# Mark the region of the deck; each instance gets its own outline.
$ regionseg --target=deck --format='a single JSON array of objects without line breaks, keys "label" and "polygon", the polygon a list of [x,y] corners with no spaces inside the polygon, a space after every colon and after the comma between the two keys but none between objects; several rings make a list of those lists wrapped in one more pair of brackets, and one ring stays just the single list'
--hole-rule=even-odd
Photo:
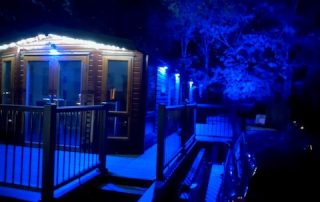
[{"label": "deck", "polygon": [[[218,138],[228,141],[231,139],[234,132],[229,119],[225,116],[220,116],[212,115],[198,123],[194,118],[195,113],[176,113],[177,111],[186,109],[184,105],[176,108],[167,108],[168,112],[167,115],[171,113],[171,116],[185,121],[170,122],[170,127],[176,130],[161,131],[166,133],[157,136],[161,140],[159,145],[155,144],[150,147],[140,155],[106,155],[105,162],[103,157],[105,153],[101,153],[95,146],[99,146],[90,142],[86,145],[70,144],[78,141],[73,141],[72,134],[63,137],[68,140],[61,146],[59,140],[61,136],[57,136],[57,145],[51,149],[54,152],[52,166],[54,170],[50,176],[53,176],[54,192],[54,198],[58,198],[65,193],[84,183],[86,181],[95,177],[101,173],[98,167],[105,167],[108,171],[109,176],[126,179],[140,180],[152,182],[161,181],[166,176],[165,174],[174,164],[175,159],[180,158],[189,146],[191,142],[195,143],[194,140],[211,142]],[[28,145],[24,146],[8,144],[0,144],[0,196],[15,197],[20,197],[32,201],[41,199],[41,190],[44,190],[45,184],[42,177],[44,173],[42,167],[48,164],[43,164],[43,160],[45,152],[41,145]],[[168,128],[168,125],[163,125],[158,128]],[[193,105],[191,110],[195,110]],[[172,123],[177,124],[172,127]],[[187,114],[188,118],[183,117]],[[19,196],[15,193],[20,193]]]},{"label": "deck", "polygon": [[[132,155],[107,155],[106,165],[111,175],[121,177],[138,179],[149,180],[156,180],[156,168],[157,148],[157,144],[154,144],[141,155],[132,156]],[[166,138],[166,147],[167,149],[166,154],[166,158],[169,159],[176,155],[179,150],[180,146],[180,136],[177,134],[172,134]]]},{"label": "deck", "polygon": [[[29,187],[30,191],[22,191],[26,196],[34,198],[39,198],[40,194],[31,190],[35,188],[41,188],[42,184],[42,149],[18,146],[0,144],[0,183],[6,182],[12,184],[12,188],[0,187],[0,194],[9,197],[14,197],[19,189],[14,188],[14,185],[23,185]],[[157,144],[155,144],[147,150],[141,155],[107,155],[106,160],[106,166],[111,176],[153,181],[156,179],[156,166]],[[95,164],[98,160],[98,154],[92,154],[68,151],[55,151],[55,185],[78,174],[83,172],[85,170],[84,165],[88,165],[88,162],[93,162],[90,165],[94,168]],[[176,134],[174,134],[166,138],[166,147],[169,148],[166,152],[167,158],[176,154],[180,145],[179,144],[180,137]],[[61,188],[55,195],[56,197],[65,192],[64,189],[70,189],[70,183],[69,185]],[[74,187],[83,183],[83,179],[78,179],[71,182],[72,186]]]}]

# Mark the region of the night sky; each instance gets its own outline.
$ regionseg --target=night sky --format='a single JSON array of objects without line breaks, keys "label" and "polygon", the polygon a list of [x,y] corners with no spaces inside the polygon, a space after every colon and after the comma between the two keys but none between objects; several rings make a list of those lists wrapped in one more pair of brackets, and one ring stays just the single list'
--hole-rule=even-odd
[{"label": "night sky", "polygon": [[18,32],[34,27],[45,24],[49,24],[57,26],[66,27],[95,32],[99,32],[103,34],[132,39],[136,39],[138,35],[144,34],[149,15],[153,7],[157,5],[154,0],[152,4],[145,0],[110,0],[106,1],[96,0],[85,1],[65,0],[13,0],[11,1],[2,1],[0,9],[0,23],[2,27],[0,32],[0,36],[6,36],[7,33]]},{"label": "night sky", "polygon": [[[40,26],[49,24],[56,26],[82,30],[84,31],[108,35],[129,39],[134,41],[140,49],[156,54],[157,51],[165,51],[173,49],[171,43],[165,47],[161,47],[161,43],[168,38],[160,35],[171,35],[164,30],[167,19],[168,21],[166,10],[160,0],[92,0],[88,1],[68,0],[5,0],[1,2],[0,11],[0,23],[1,27],[0,34],[0,42],[4,42],[15,39],[9,36],[19,36],[19,33]],[[300,32],[304,33],[319,32],[320,22],[319,1],[308,0],[304,1],[297,1],[297,10],[295,20],[296,25],[300,28]],[[293,0],[283,0],[285,3],[292,4]]]}]

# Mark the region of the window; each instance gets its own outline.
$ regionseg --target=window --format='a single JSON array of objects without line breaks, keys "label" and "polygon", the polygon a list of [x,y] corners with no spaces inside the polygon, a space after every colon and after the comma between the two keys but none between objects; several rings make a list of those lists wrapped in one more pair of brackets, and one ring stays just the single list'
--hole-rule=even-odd
[{"label": "window", "polygon": [[11,92],[12,88],[12,67],[13,62],[10,60],[4,60],[2,64],[2,68],[1,83],[1,90],[2,98],[1,103],[4,104],[12,104],[12,96]]},{"label": "window", "polygon": [[81,105],[81,94],[82,88],[86,86],[84,72],[87,61],[87,57],[83,56],[54,56],[49,57],[45,56],[41,57],[39,56],[25,57],[26,77],[26,105],[36,105],[41,106],[50,103],[55,103],[59,106],[72,106]]},{"label": "window", "polygon": [[130,123],[129,112],[131,88],[130,90],[131,71],[130,73],[131,65],[131,57],[114,56],[112,57],[105,57],[103,61],[102,89],[102,101],[107,103],[109,106],[110,112],[108,120],[109,124],[108,137],[115,138],[128,138],[128,131]]},{"label": "window", "polygon": [[106,84],[107,92],[107,101],[111,101],[115,103],[116,103],[114,110],[117,111],[127,111],[128,89],[128,61],[121,61],[109,60],[108,62],[107,79],[107,86]]}]

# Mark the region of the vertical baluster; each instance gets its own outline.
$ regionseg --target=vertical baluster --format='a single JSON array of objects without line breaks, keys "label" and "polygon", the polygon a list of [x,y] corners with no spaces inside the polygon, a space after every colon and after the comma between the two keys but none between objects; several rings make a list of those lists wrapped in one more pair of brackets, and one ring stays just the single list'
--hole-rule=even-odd
[{"label": "vertical baluster", "polygon": [[8,154],[9,154],[8,150],[9,144],[8,146],[9,137],[7,129],[8,123],[8,111],[4,111],[5,123],[5,127],[4,129],[5,133],[4,137],[5,135],[5,158],[4,173],[4,181],[7,182],[7,170],[8,164],[7,166],[8,162]]},{"label": "vertical baluster", "polygon": [[28,176],[28,185],[30,188],[31,184],[31,180],[32,164],[32,149],[33,137],[34,129],[33,125],[37,122],[34,119],[34,112],[31,112],[31,117],[30,121],[31,119],[30,125],[31,127],[30,134],[29,151],[29,159],[28,164],[29,168],[27,169],[29,169]]},{"label": "vertical baluster", "polygon": [[[2,138],[4,138],[4,145],[5,143],[5,137],[3,131],[3,124],[5,121],[3,117],[3,109],[0,108],[0,133],[1,131],[0,136]],[[5,166],[5,161],[0,165],[1,166]],[[5,160],[6,157],[4,156],[3,160]],[[3,172],[5,169],[5,167],[3,167]],[[3,181],[5,181],[5,178],[3,178]],[[4,154],[5,156],[5,151]]]},{"label": "vertical baluster", "polygon": [[37,187],[40,188],[40,169],[41,153],[41,147],[42,137],[42,133],[43,117],[43,113],[41,112],[39,112],[39,117],[40,117],[38,126],[39,126],[38,130],[39,132],[39,136],[38,134],[39,139],[38,148],[38,154],[37,175]]},{"label": "vertical baluster", "polygon": [[95,119],[95,113],[93,109],[91,112],[91,120],[90,125],[91,123],[90,128],[91,128],[90,131],[90,160],[91,164],[90,162],[91,166],[90,164],[91,167],[94,165],[93,160],[94,153],[93,148],[94,136],[93,127],[94,129],[94,124],[96,120]]},{"label": "vertical baluster", "polygon": [[[23,180],[24,168],[24,154],[25,146],[24,141],[21,149],[22,150],[21,153],[21,159],[20,163],[21,167],[20,172],[20,184],[23,184]],[[25,138],[27,134],[26,127],[28,127],[28,125],[26,125],[27,116],[29,115],[25,114],[29,112],[23,112],[22,117],[23,115],[23,127],[22,125],[23,129],[22,136]]]},{"label": "vertical baluster", "polygon": [[68,156],[68,179],[70,179],[70,175],[71,163],[71,153],[72,149],[71,151],[72,142],[73,130],[72,132],[73,124],[73,112],[70,112],[69,129],[69,145],[68,149],[69,147]]},{"label": "vertical baluster", "polygon": [[57,146],[56,156],[55,163],[56,161],[55,172],[55,184],[58,184],[59,182],[59,178],[60,172],[59,174],[59,169],[61,165],[60,164],[60,147],[62,139],[61,137],[62,133],[61,126],[61,120],[64,120],[65,117],[64,117],[63,113],[60,113],[56,116],[58,117],[57,121],[57,129],[58,131],[56,133],[56,148]]},{"label": "vertical baluster", "polygon": [[67,127],[68,117],[68,113],[66,112],[67,113],[63,113],[64,118],[64,122],[63,137],[63,148],[62,146],[63,157],[62,164],[63,162],[62,169],[62,183],[65,179],[65,171],[66,153],[65,153],[67,137],[66,138],[67,134]]},{"label": "vertical baluster", "polygon": [[78,129],[79,113],[77,112],[75,112],[75,135],[74,148],[73,152],[74,150],[74,160],[73,175],[74,177],[76,174],[76,170],[77,156],[77,152],[78,154],[77,150],[78,136],[78,131],[79,133]]},{"label": "vertical baluster", "polygon": [[87,127],[86,123],[87,125],[86,114],[87,116],[87,111],[82,112],[84,113],[84,118],[81,119],[84,119],[84,130],[83,128],[84,132],[83,131],[84,139],[83,137],[84,141],[84,152],[83,157],[84,155],[83,167],[85,170],[86,166],[86,164],[87,160],[86,162],[87,154],[86,156],[87,150],[87,128],[85,127]]},{"label": "vertical baluster", "polygon": [[79,129],[80,127],[79,140],[79,156],[78,169],[79,167],[78,173],[82,172],[81,171],[81,166],[82,164],[81,159],[82,161],[81,156],[82,147],[83,131],[83,124],[82,113],[84,112],[79,112],[80,116],[80,123],[79,127],[80,125]]},{"label": "vertical baluster", "polygon": [[16,119],[17,113],[16,111],[12,111],[12,121],[13,137],[14,141],[15,139],[13,146],[13,152],[12,169],[12,183],[15,183],[15,169],[16,165],[15,167],[16,155],[16,146],[18,138],[16,135]]}]

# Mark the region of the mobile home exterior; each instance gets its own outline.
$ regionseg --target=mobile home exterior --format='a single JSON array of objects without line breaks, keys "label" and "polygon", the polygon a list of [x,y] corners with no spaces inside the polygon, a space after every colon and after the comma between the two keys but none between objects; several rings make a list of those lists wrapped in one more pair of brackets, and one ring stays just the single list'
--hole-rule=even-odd
[{"label": "mobile home exterior", "polygon": [[147,56],[138,50],[125,48],[113,45],[108,45],[108,42],[97,42],[93,40],[84,40],[79,38],[66,36],[65,32],[55,34],[40,34],[14,42],[0,45],[0,88],[1,92],[0,99],[0,104],[36,106],[41,106],[54,103],[57,107],[87,105],[95,105],[106,102],[109,107],[110,115],[108,122],[108,148],[110,152],[121,153],[142,153],[144,149],[145,100],[145,80],[147,65]]}]

